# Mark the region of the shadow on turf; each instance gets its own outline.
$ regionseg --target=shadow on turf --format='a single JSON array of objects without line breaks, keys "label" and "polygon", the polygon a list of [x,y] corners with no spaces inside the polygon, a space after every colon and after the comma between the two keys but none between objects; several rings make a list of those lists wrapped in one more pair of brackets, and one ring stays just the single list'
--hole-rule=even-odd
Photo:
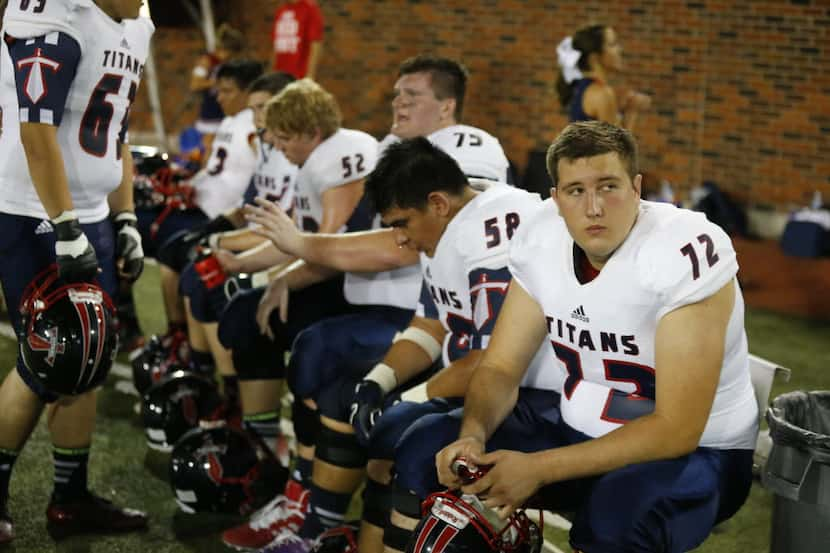
[{"label": "shadow on turf", "polygon": [[144,460],[144,468],[151,474],[160,480],[165,482],[169,482],[169,476],[170,454],[147,448]]},{"label": "shadow on turf", "polygon": [[216,535],[224,530],[238,525],[248,520],[247,517],[223,514],[204,513],[192,514],[188,514],[178,510],[174,515],[171,521],[171,528],[176,538],[180,540],[189,540],[197,538],[203,538],[207,535]]}]

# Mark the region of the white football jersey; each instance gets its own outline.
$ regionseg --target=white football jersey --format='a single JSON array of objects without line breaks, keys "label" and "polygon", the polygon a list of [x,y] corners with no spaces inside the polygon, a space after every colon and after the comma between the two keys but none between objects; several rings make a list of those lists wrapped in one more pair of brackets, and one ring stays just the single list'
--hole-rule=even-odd
[{"label": "white football jersey", "polygon": [[582,285],[575,275],[575,248],[563,219],[549,210],[542,210],[519,231],[510,251],[510,268],[516,282],[535,298],[545,313],[550,341],[563,369],[567,372],[561,403],[562,419],[575,429],[595,438],[653,410],[655,395],[655,336],[659,320],[668,312],[711,296],[729,282],[735,281],[736,298],[725,338],[725,353],[716,395],[700,445],[717,448],[754,448],[758,414],[748,367],[747,341],[743,326],[744,304],[735,278],[738,268],[735,252],[727,235],[702,214],[676,208],[669,204],[641,201],[639,216],[630,234],[593,280]]},{"label": "white football jersey", "polygon": [[433,133],[427,137],[431,142],[442,149],[456,160],[464,173],[470,177],[492,180],[507,183],[509,163],[498,139],[485,131],[471,126],[459,124],[444,128]]},{"label": "white football jersey", "polygon": [[[486,348],[511,279],[508,269],[508,252],[514,233],[543,205],[538,195],[507,186],[494,186],[479,194],[459,211],[446,227],[432,258],[421,255],[423,282],[421,296],[416,312],[419,316],[439,319],[447,332],[443,346],[443,362],[447,364],[466,355],[470,350]],[[562,375],[549,347],[541,347],[526,374],[521,386],[542,389],[560,390],[562,382]]]},{"label": "white football jersey", "polygon": [[[322,195],[327,190],[366,178],[376,165],[378,141],[373,137],[360,131],[341,128],[315,148],[298,172],[295,205],[295,218],[299,227],[306,232],[317,232],[322,221]],[[346,224],[339,232],[347,230]]]},{"label": "white football jersey", "polygon": [[214,137],[211,148],[211,154],[204,168],[192,178],[192,184],[195,190],[195,202],[208,217],[213,218],[240,205],[257,164],[257,155],[251,144],[256,134],[252,110],[247,108],[232,116],[226,116],[222,121]]},{"label": "white football jersey", "polygon": [[[426,138],[451,156],[456,161],[467,176],[505,183],[507,182],[509,163],[498,139],[485,131],[471,126],[458,124],[441,129],[430,134]],[[393,134],[389,134],[380,143],[380,154],[390,145],[399,142],[400,138]]]},{"label": "white football jersey", "polygon": [[[108,215],[107,195],[120,185],[122,177],[121,145],[126,142],[129,110],[138,88],[154,27],[149,19],[141,18],[116,22],[89,0],[52,0],[45,2],[10,2],[6,8],[3,30],[7,37],[15,37],[13,46],[4,40],[0,49],[0,106],[2,110],[2,135],[0,141],[0,189],[0,211],[43,219],[47,217],[30,178],[19,131],[20,121],[55,125],[74,208],[82,223],[98,222]],[[11,51],[18,48],[32,51],[25,58],[13,61]]]},{"label": "white football jersey", "polygon": [[[431,142],[446,152],[456,160],[466,175],[506,183],[508,162],[498,140],[481,129],[465,125],[454,125],[435,132],[427,137]],[[411,310],[417,302],[421,285],[421,272],[415,267],[406,267],[390,271],[375,273],[346,273],[344,289],[346,297],[352,304],[388,305]],[[389,133],[379,144],[379,157],[388,146],[400,141],[399,137]],[[373,219],[373,228],[381,228],[379,215]]]},{"label": "white football jersey", "polygon": [[258,160],[256,169],[252,178],[252,182],[256,192],[256,196],[278,203],[282,210],[290,214],[293,208],[298,167],[292,163],[284,156],[283,152],[270,144],[257,139]]}]

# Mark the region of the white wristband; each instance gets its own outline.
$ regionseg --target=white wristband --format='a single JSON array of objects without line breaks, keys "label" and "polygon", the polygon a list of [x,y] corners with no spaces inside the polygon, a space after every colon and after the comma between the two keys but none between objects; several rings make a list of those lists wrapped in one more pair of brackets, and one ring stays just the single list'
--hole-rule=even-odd
[{"label": "white wristband", "polygon": [[214,233],[208,236],[208,245],[210,249],[215,250],[219,247],[219,241],[221,237],[222,233]]},{"label": "white wristband", "polygon": [[56,225],[65,222],[78,219],[76,212],[73,210],[66,210],[61,212],[58,216],[51,220],[52,223]]},{"label": "white wristband", "polygon": [[433,362],[440,358],[443,351],[442,344],[426,331],[419,328],[410,326],[403,331],[398,340],[407,340],[415,343],[422,349]]},{"label": "white wristband", "polygon": [[387,394],[397,387],[397,378],[393,368],[383,363],[378,363],[373,368],[364,378],[364,380],[370,380],[377,383],[385,394]]},{"label": "white wristband", "polygon": [[401,394],[401,400],[404,401],[419,403],[423,403],[429,400],[427,392],[427,382],[424,382],[407,390]]},{"label": "white wristband", "polygon": [[124,210],[118,213],[114,217],[114,221],[117,223],[124,222],[137,223],[137,217],[134,212]]},{"label": "white wristband", "polygon": [[264,270],[252,274],[251,279],[251,283],[253,288],[257,288],[266,286],[270,281],[269,270]]}]

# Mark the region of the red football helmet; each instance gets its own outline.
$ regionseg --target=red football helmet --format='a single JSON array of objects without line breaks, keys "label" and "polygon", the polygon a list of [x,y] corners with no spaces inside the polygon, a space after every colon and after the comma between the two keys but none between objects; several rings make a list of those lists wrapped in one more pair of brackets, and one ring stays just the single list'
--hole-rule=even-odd
[{"label": "red football helmet", "polygon": [[[477,496],[464,494],[459,490],[431,494],[422,504],[423,518],[416,527],[406,553],[467,553],[480,552],[513,553],[540,553],[543,540],[540,528],[520,509],[505,521],[500,520],[494,511],[485,506]],[[464,484],[469,484],[484,476],[492,466],[475,466],[462,456],[453,461],[452,469]]]},{"label": "red football helmet", "polygon": [[514,513],[499,530],[494,524],[496,517],[491,517],[492,523],[484,514],[488,509],[474,496],[462,496],[460,491],[453,492],[440,492],[432,494],[422,504],[423,517],[415,529],[406,553],[464,553],[483,552],[506,553],[540,553],[543,540],[540,528],[521,510]]},{"label": "red football helmet", "polygon": [[109,296],[97,285],[86,283],[65,284],[59,279],[56,265],[52,265],[35,277],[25,290],[20,304],[21,324],[19,347],[24,366],[47,391],[60,395],[77,395],[94,388],[105,380],[118,350],[115,309]]}]

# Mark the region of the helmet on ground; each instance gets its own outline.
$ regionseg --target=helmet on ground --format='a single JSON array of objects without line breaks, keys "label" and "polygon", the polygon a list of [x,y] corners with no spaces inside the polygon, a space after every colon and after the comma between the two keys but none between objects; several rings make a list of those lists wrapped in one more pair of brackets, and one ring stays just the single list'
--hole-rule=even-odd
[{"label": "helmet on ground", "polygon": [[171,451],[178,440],[188,431],[198,426],[201,421],[216,420],[223,413],[221,397],[214,382],[200,375],[185,371],[179,370],[166,375],[158,382],[150,387],[143,397],[142,406],[142,420],[145,430],[148,447],[165,452]]},{"label": "helmet on ground", "polygon": [[179,370],[187,370],[190,358],[190,347],[187,341],[187,336],[182,330],[165,336],[152,335],[147,343],[142,349],[130,356],[134,386],[140,394],[144,394],[154,384],[158,382],[166,375]]},{"label": "helmet on ground", "polygon": [[272,498],[275,490],[283,488],[288,476],[288,470],[282,467],[272,456],[245,433],[223,424],[207,428],[195,428],[181,437],[172,451],[170,463],[170,481],[177,503],[182,511],[189,513],[205,512],[237,514],[248,514]]},{"label": "helmet on ground", "polygon": [[58,276],[56,264],[36,276],[24,291],[19,309],[21,316],[19,343],[21,358],[26,369],[47,391],[60,395],[78,395],[99,386],[106,378],[118,350],[118,342],[115,309],[110,298],[98,285],[87,283],[65,284]]}]

